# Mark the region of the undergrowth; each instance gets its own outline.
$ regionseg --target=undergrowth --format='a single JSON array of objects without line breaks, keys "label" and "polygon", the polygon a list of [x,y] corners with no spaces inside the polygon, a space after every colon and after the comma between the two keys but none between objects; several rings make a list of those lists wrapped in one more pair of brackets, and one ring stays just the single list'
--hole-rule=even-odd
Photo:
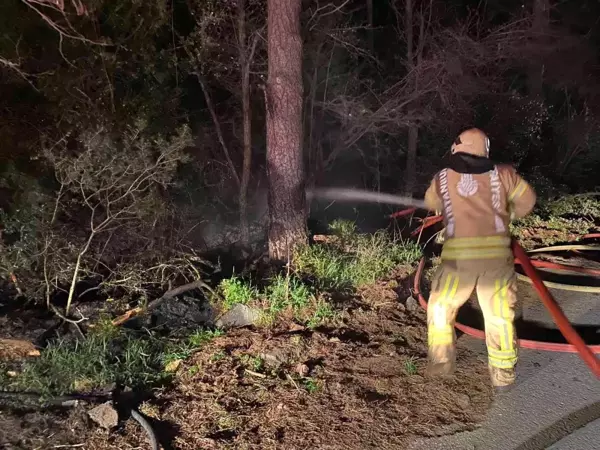
[{"label": "undergrowth", "polygon": [[140,334],[103,323],[84,338],[73,342],[62,340],[56,341],[43,350],[38,358],[26,360],[22,364],[21,370],[9,377],[6,370],[0,371],[4,374],[0,382],[4,387],[12,390],[37,392],[45,396],[59,395],[76,392],[92,392],[118,386],[136,388],[145,388],[168,382],[171,376],[168,370],[169,363],[178,360],[185,359],[212,339],[221,333],[217,330],[199,330],[182,340],[174,342],[160,339],[148,333]]},{"label": "undergrowth", "polygon": [[539,203],[530,215],[511,224],[511,231],[519,240],[524,247],[529,248],[552,245],[571,241],[600,227],[600,197],[592,194],[585,194],[581,195],[569,195]]},{"label": "undergrowth", "polygon": [[380,231],[373,234],[358,234],[354,223],[345,221],[336,221],[330,227],[335,239],[331,239],[324,243],[301,248],[295,255],[294,264],[296,270],[300,273],[314,278],[318,288],[325,290],[349,291],[374,282],[389,275],[397,266],[413,264],[421,257],[421,248],[412,241],[403,241],[391,238],[385,231]]},{"label": "undergrowth", "polygon": [[417,262],[421,255],[421,250],[417,244],[410,241],[404,242],[394,239],[383,231],[372,234],[359,234],[354,223],[347,221],[334,221],[330,227],[332,234],[327,241],[300,248],[295,253],[292,264],[287,273],[281,273],[266,282],[266,286],[261,289],[256,288],[250,280],[235,276],[221,281],[219,288],[222,309],[227,310],[236,304],[253,305],[261,309],[265,325],[272,325],[283,313],[311,327],[315,327],[336,317],[335,310],[323,294],[329,292],[350,294],[358,288],[375,282],[390,275],[396,267]]}]

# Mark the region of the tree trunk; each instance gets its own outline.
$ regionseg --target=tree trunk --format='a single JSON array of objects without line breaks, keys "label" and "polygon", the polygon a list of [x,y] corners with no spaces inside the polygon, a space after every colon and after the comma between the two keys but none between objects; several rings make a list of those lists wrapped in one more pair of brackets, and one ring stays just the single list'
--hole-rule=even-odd
[{"label": "tree trunk", "polygon": [[[532,26],[533,42],[539,42],[545,39],[545,33],[547,32],[549,24],[549,7],[548,0],[534,0],[533,11],[533,24]],[[528,89],[531,96],[539,100],[543,99],[543,76],[544,68],[539,59],[533,58],[528,68]]]},{"label": "tree trunk", "polygon": [[368,21],[367,27],[368,27],[367,31],[368,35],[367,35],[369,51],[370,51],[371,55],[375,56],[374,53],[374,46],[373,15],[373,0],[366,0],[367,18],[367,23]]},{"label": "tree trunk", "polygon": [[[407,153],[404,184],[404,194],[408,196],[412,196],[414,190],[416,178],[416,164],[418,136],[418,129],[416,125],[410,125],[408,131]],[[405,0],[405,28],[406,44],[407,48],[406,52],[407,68],[410,73],[412,78],[414,78],[413,72],[416,64],[414,50],[415,43],[413,29],[413,4],[412,0]],[[415,91],[417,88],[417,81],[415,78],[413,81]],[[416,105],[411,106],[416,107]]]},{"label": "tree trunk", "polygon": [[238,15],[239,53],[241,72],[242,104],[243,138],[243,164],[239,195],[239,207],[241,240],[243,245],[248,245],[249,241],[249,230],[247,208],[248,187],[250,179],[252,154],[251,129],[250,85],[250,67],[252,56],[248,46],[247,39],[245,4],[245,0],[239,0],[238,7]]},{"label": "tree trunk", "polygon": [[409,196],[413,195],[416,182],[416,171],[418,135],[418,127],[415,125],[411,125],[408,130],[408,139],[407,154],[405,174],[405,195]]},{"label": "tree trunk", "polygon": [[303,93],[302,70],[302,43],[300,29],[301,0],[268,0],[268,80],[266,90],[267,128],[267,162],[269,193],[269,255],[275,261],[290,261],[295,245],[307,243],[306,212],[306,205],[302,151],[302,101]]}]

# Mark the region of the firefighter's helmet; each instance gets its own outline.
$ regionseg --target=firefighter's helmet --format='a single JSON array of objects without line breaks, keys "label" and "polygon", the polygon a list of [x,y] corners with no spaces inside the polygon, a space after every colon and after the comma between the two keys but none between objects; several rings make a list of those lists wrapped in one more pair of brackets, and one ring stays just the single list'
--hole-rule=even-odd
[{"label": "firefighter's helmet", "polygon": [[462,132],[455,140],[451,148],[452,154],[460,152],[462,153],[466,153],[477,156],[489,157],[489,153],[490,143],[489,139],[485,133],[479,129],[475,128],[471,128]]}]

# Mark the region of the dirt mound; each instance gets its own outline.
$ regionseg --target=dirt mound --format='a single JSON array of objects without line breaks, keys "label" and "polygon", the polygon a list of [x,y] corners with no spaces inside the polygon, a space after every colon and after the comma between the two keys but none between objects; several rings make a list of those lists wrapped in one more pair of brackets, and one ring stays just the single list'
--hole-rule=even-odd
[{"label": "dirt mound", "polygon": [[[352,306],[338,317],[336,327],[311,330],[291,322],[272,331],[241,329],[215,339],[178,367],[174,387],[157,392],[154,399],[141,405],[139,409],[150,419],[165,449],[294,449],[311,448],[332,450],[343,449],[401,449],[416,436],[432,436],[472,430],[483,418],[492,398],[485,362],[468,353],[461,353],[456,376],[444,381],[426,380],[423,375],[426,362],[426,337],[425,314],[410,304],[404,305],[398,302],[396,292],[405,297],[404,285],[384,284],[364,290],[348,304]],[[124,427],[111,433],[99,430],[87,420],[79,421],[77,439],[73,440],[75,427],[67,420],[54,420],[54,446],[61,435],[64,444],[83,443],[87,449],[113,449],[144,448],[148,445],[142,429],[129,419]],[[22,431],[20,422],[3,425],[13,443]],[[42,425],[29,424],[26,428],[39,429]]]},{"label": "dirt mound", "polygon": [[[423,376],[426,360],[426,333],[423,311],[409,312],[399,303],[380,302],[385,306],[374,309],[365,303],[345,315],[339,328],[308,330],[295,326],[266,335],[250,330],[238,330],[215,340],[179,368],[176,388],[160,393],[152,403],[142,405],[142,411],[175,432],[172,446],[178,449],[298,449],[303,448],[334,449],[398,449],[416,436],[433,436],[474,429],[482,419],[492,398],[485,363],[471,354],[461,353],[457,376],[445,381],[426,380]],[[124,437],[112,440],[115,448],[127,448],[132,444]]]},{"label": "dirt mound", "polygon": [[[309,332],[285,332],[266,338],[246,330],[217,340],[198,354],[181,373],[177,390],[166,393],[159,398],[160,419],[180,425],[175,448],[186,449],[209,448],[308,448],[333,449],[400,448],[414,435],[430,436],[472,429],[482,418],[489,404],[491,392],[485,366],[472,355],[462,355],[457,376],[445,382],[427,380],[422,376],[426,354],[426,337],[422,314],[407,314],[396,306],[377,311],[357,310],[348,318],[344,329]],[[247,368],[247,358],[264,358],[264,367]]]}]

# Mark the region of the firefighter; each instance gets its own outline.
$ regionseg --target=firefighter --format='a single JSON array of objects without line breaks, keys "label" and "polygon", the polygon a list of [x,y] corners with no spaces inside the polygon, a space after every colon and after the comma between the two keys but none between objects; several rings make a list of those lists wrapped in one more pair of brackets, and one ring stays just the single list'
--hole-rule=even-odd
[{"label": "firefighter", "polygon": [[448,167],[436,174],[425,195],[425,201],[429,209],[439,211],[444,215],[445,235],[440,266],[432,281],[432,287],[427,313],[429,354],[428,373],[431,377],[449,375],[454,371],[456,355],[454,326],[458,310],[468,299],[475,288],[484,319],[489,370],[492,384],[497,391],[507,390],[515,381],[515,366],[517,362],[517,338],[514,325],[517,296],[517,284],[509,230],[510,219],[522,218],[531,212],[536,202],[536,195],[533,189],[511,166],[494,164],[489,158],[490,142],[484,131],[474,128],[462,132],[452,144]]}]

